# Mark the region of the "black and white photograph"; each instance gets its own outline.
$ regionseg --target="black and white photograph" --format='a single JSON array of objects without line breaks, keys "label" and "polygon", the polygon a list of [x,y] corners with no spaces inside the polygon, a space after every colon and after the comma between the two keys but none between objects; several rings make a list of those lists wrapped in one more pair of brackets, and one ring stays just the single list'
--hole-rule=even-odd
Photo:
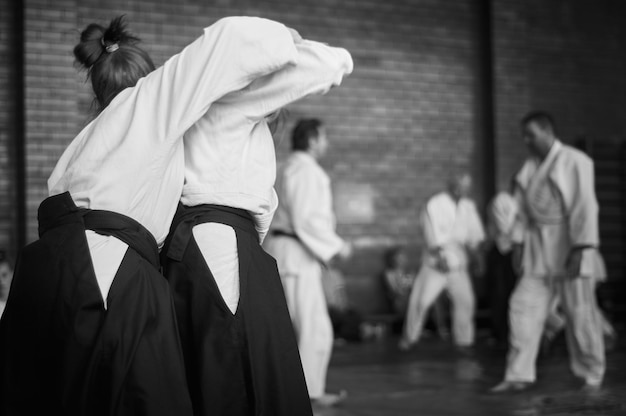
[{"label": "black and white photograph", "polygon": [[626,416],[626,2],[617,0],[0,0],[0,416]]}]

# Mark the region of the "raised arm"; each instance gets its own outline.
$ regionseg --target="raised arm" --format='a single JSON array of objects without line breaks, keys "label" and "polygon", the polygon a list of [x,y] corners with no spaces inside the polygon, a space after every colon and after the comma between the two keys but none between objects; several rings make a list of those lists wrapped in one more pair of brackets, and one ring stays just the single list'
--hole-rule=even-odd
[{"label": "raised arm", "polygon": [[297,53],[291,32],[282,24],[266,19],[251,17],[231,17],[222,19],[205,29],[203,35],[167,61],[164,65],[139,81],[135,87],[125,90],[115,99],[121,101],[103,112],[102,116],[112,122],[119,114],[135,113],[124,127],[129,132],[136,128],[142,130],[144,136],[148,135],[157,141],[172,141],[182,137],[185,131],[204,114],[212,103],[229,93],[243,88],[255,79],[296,62]]},{"label": "raised arm", "polygon": [[260,119],[287,105],[312,94],[325,94],[332,86],[338,86],[342,81],[343,77],[351,73],[353,69],[353,64],[351,56],[345,49],[333,47],[317,42],[305,40],[295,44],[298,54],[298,62],[294,65],[289,65],[276,72],[257,79],[244,89],[228,95],[221,102],[236,105],[237,109],[253,119]]}]

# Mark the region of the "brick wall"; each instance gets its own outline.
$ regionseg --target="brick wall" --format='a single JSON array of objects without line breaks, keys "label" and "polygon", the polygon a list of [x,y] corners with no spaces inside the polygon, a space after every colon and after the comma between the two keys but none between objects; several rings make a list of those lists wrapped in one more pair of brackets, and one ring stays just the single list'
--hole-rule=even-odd
[{"label": "brick wall", "polygon": [[[347,275],[358,277],[351,286],[357,291],[361,281],[368,288],[371,279],[360,280],[376,274],[380,268],[380,254],[388,245],[400,243],[412,246],[417,266],[419,238],[416,221],[418,207],[426,197],[442,188],[450,169],[472,169],[478,176],[482,172],[476,161],[480,153],[480,142],[475,132],[474,90],[475,86],[475,12],[468,1],[397,1],[392,5],[377,1],[337,2],[329,0],[292,3],[265,1],[220,1],[213,4],[130,1],[120,2],[29,0],[26,12],[26,77],[28,196],[29,241],[36,238],[36,208],[46,193],[46,179],[63,149],[88,120],[91,98],[88,87],[72,66],[71,50],[77,38],[76,30],[95,20],[103,22],[118,14],[126,14],[133,30],[143,38],[145,47],[158,65],[197,36],[203,27],[223,16],[238,14],[252,14],[279,20],[299,30],[303,36],[345,47],[353,53],[356,71],[342,86],[322,98],[311,98],[289,108],[290,119],[278,149],[279,159],[283,159],[289,148],[288,134],[294,120],[300,117],[319,117],[326,122],[332,143],[332,153],[323,161],[336,185],[340,233],[355,240],[360,248],[354,261],[345,267]],[[351,200],[367,204],[367,215],[363,215]]]},{"label": "brick wall", "polygon": [[494,2],[494,45],[496,89],[497,166],[500,186],[506,186],[506,182],[518,167],[526,152],[520,139],[518,120],[529,110],[542,109],[553,113],[557,121],[561,138],[568,143],[582,137],[594,140],[603,140],[626,137],[626,118],[623,113],[626,106],[626,80],[623,75],[626,70],[626,27],[623,23],[626,16],[626,6],[624,2],[610,0],[596,1],[579,1],[555,0],[548,2],[537,0],[521,2],[513,0],[499,0]]},{"label": "brick wall", "polygon": [[15,200],[15,173],[14,140],[16,132],[16,126],[14,122],[16,115],[15,103],[16,99],[15,81],[18,76],[16,69],[14,57],[15,51],[15,28],[14,11],[9,0],[0,0],[0,7],[1,11],[0,16],[0,59],[0,250],[7,250],[10,258],[15,257],[16,232],[15,223],[16,219]]},{"label": "brick wall", "polygon": [[[471,0],[397,0],[390,2],[373,0],[343,1],[229,0],[172,2],[152,0],[26,0],[26,64],[28,240],[36,238],[36,208],[46,194],[46,180],[63,149],[89,119],[91,96],[83,75],[75,70],[71,53],[80,29],[95,20],[104,23],[117,14],[126,14],[132,30],[143,38],[144,46],[158,65],[198,35],[202,27],[223,16],[238,14],[256,15],[279,20],[299,30],[302,36],[349,48],[355,60],[355,72],[342,86],[323,97],[310,98],[289,108],[290,117],[277,150],[280,162],[288,152],[290,128],[297,117],[318,117],[326,121],[332,148],[324,163],[334,181],[340,232],[358,244],[356,259],[344,266],[352,296],[372,310],[381,307],[373,291],[376,273],[381,269],[381,251],[393,244],[408,244],[416,268],[420,243],[416,215],[425,198],[442,188],[451,170],[468,169],[477,177],[476,197],[481,207],[489,196],[481,186],[484,167],[480,119],[479,75],[477,58],[479,10]],[[497,184],[504,185],[525,154],[517,132],[517,119],[529,109],[539,107],[555,112],[565,136],[623,134],[624,74],[624,7],[618,0],[590,1],[493,0],[493,13]],[[11,111],[4,98],[0,103],[0,160],[7,160]],[[10,200],[11,182],[5,163],[0,165],[0,200]],[[2,7],[0,48],[6,48],[5,35],[12,22]],[[9,216],[0,213],[0,231],[5,239],[12,222]],[[5,82],[6,63],[0,63],[0,82]],[[10,89],[3,88],[1,94],[10,94]]]}]

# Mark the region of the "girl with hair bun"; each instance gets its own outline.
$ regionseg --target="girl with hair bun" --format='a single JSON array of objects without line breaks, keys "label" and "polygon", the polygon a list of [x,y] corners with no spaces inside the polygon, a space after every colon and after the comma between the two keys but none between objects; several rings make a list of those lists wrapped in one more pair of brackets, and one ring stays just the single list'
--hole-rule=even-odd
[{"label": "girl with hair bun", "polygon": [[157,69],[126,28],[121,16],[106,27],[91,23],[83,32],[73,52],[91,80],[98,112],[96,116],[71,142],[59,160],[48,181],[49,196],[39,206],[39,240],[23,248],[17,261],[14,280],[0,327],[0,415],[62,414],[67,415],[193,415],[172,299],[168,283],[159,272],[159,249],[165,240],[180,197],[184,181],[183,134],[204,115],[215,101],[296,60],[297,53],[291,31],[279,23],[259,18],[241,17],[225,18],[204,29],[202,35]]}]

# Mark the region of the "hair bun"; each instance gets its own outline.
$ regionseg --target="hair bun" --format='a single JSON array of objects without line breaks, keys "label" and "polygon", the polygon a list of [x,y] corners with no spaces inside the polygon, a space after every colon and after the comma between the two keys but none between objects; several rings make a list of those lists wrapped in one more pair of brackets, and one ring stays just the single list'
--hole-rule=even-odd
[{"label": "hair bun", "polygon": [[89,69],[101,56],[104,50],[101,42],[105,29],[97,24],[93,23],[90,24],[81,32],[80,41],[74,48],[73,52],[76,59],[80,64]]},{"label": "hair bun", "polygon": [[101,43],[105,47],[115,44],[121,45],[122,44],[133,44],[139,41],[139,39],[129,33],[126,29],[126,23],[124,20],[124,14],[113,19],[110,24],[108,28],[104,31]]},{"label": "hair bun", "polygon": [[88,69],[92,67],[105,52],[107,47],[112,45],[133,44],[140,40],[136,37],[131,35],[126,29],[126,25],[123,15],[117,17],[112,20],[107,28],[95,23],[90,24],[81,32],[80,41],[74,48],[73,52],[76,59],[81,65]]}]

